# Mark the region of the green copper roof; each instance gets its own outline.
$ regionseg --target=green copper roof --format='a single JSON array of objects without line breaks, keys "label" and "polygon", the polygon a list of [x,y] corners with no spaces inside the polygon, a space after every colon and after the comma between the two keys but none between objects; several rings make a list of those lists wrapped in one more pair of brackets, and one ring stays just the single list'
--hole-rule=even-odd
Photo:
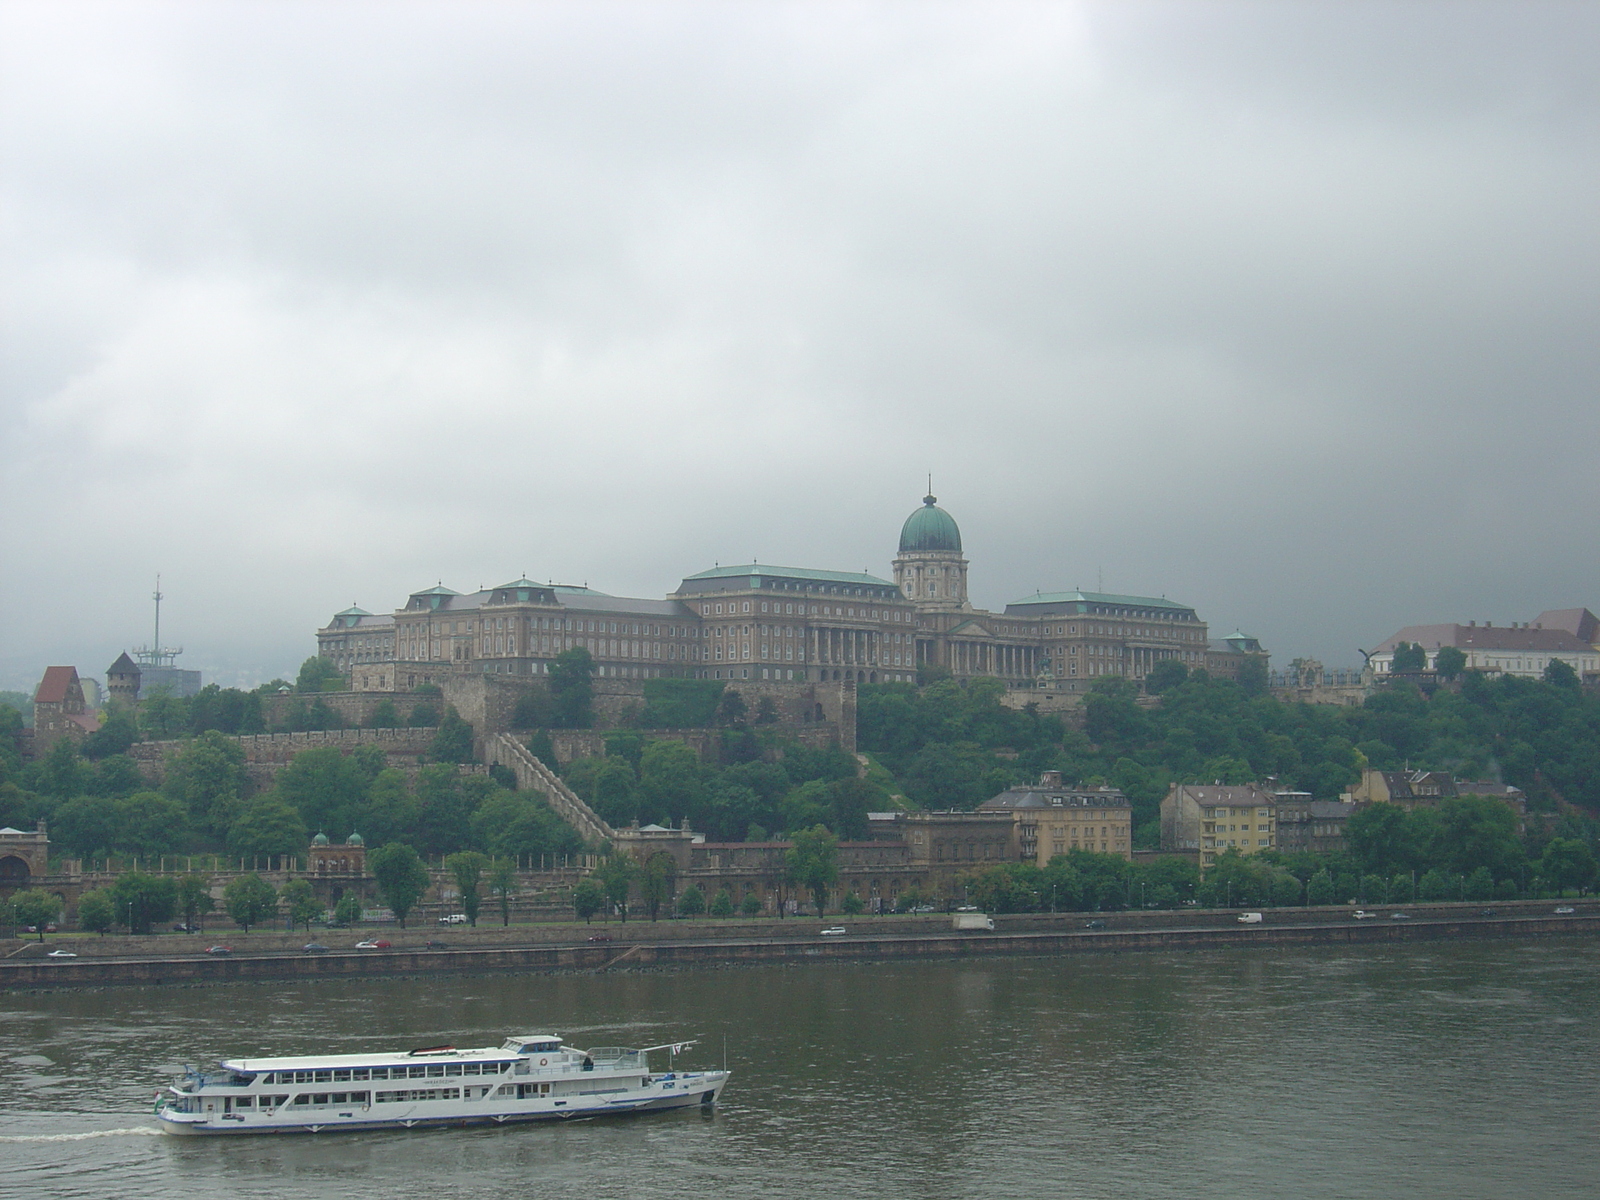
[{"label": "green copper roof", "polygon": [[1010,602],[1007,607],[1072,603],[1077,602],[1164,609],[1185,612],[1190,611],[1190,606],[1161,598],[1073,591],[1054,593],[1040,593]]},{"label": "green copper roof", "polygon": [[374,615],[367,611],[357,606],[353,606],[334,615],[337,616],[355,616],[357,617]]},{"label": "green copper roof", "polygon": [[789,579],[886,587],[894,587],[893,582],[865,573],[849,573],[753,564],[738,566],[721,566],[685,577],[685,581],[733,578],[744,576]]},{"label": "green copper roof", "polygon": [[904,523],[899,540],[899,552],[949,552],[960,553],[962,549],[960,533],[957,524],[949,514],[936,506],[936,497],[930,494],[924,497],[924,506],[913,513]]},{"label": "green copper roof", "polygon": [[413,596],[435,595],[446,596],[456,596],[462,594],[452,589],[440,585],[435,587],[419,591],[411,594]]}]

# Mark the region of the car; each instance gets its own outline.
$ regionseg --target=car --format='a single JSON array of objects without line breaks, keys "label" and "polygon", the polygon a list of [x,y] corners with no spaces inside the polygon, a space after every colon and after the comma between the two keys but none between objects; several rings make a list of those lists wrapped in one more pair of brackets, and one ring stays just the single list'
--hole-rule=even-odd
[{"label": "car", "polygon": [[199,924],[187,924],[179,922],[172,926],[172,931],[176,933],[196,933],[201,932]]},{"label": "car", "polygon": [[439,925],[459,925],[468,923],[468,918],[466,914],[457,913],[441,916],[438,920]]},{"label": "car", "polygon": [[930,904],[925,904],[912,907],[909,911],[914,914],[923,914],[934,913],[936,910],[935,906]]},{"label": "car", "polygon": [[1377,914],[1361,909],[1357,909],[1352,913],[1353,919],[1360,920],[1373,919]]},{"label": "car", "polygon": [[1563,905],[1554,909],[1554,915],[1575,915],[1575,909],[1573,906]]},{"label": "car", "polygon": [[214,956],[227,956],[232,954],[231,947],[224,945],[214,945],[207,948],[204,953]]},{"label": "car", "polygon": [[597,933],[588,936],[587,940],[592,943],[608,943],[613,941],[613,936],[606,933]]},{"label": "car", "polygon": [[1390,920],[1411,920],[1410,914],[1403,912],[1394,912],[1390,914]]},{"label": "car", "polygon": [[1237,921],[1242,924],[1262,924],[1264,919],[1263,914],[1259,912],[1248,912],[1240,914],[1237,918]]},{"label": "car", "polygon": [[964,905],[956,908],[954,911],[959,913],[966,912],[976,912],[981,911],[979,907],[971,905]]},{"label": "car", "polygon": [[1479,911],[1477,915],[1480,917],[1489,918],[1496,917],[1498,914],[1497,910],[1493,908],[1486,908]]},{"label": "car", "polygon": [[362,941],[356,944],[355,948],[363,950],[381,950],[391,948],[392,943],[384,939],[373,938]]},{"label": "car", "polygon": [[1105,929],[1107,926],[1105,920],[1096,919],[1084,922],[1084,928],[1091,929]]},{"label": "car", "polygon": [[46,957],[59,959],[78,958],[77,953],[62,949],[57,949],[49,952]]},{"label": "car", "polygon": [[[37,925],[29,925],[24,927],[24,932],[31,934],[37,934],[41,931]],[[58,932],[58,927],[54,924],[46,924],[42,932],[49,933],[54,933]]]},{"label": "car", "polygon": [[303,952],[309,954],[318,954],[327,953],[330,949],[325,945],[314,942],[303,945]]},{"label": "car", "polygon": [[441,950],[449,948],[449,943],[435,940],[428,940],[425,944],[426,949],[431,950]]},{"label": "car", "polygon": [[822,936],[834,936],[845,935],[847,932],[846,928],[841,926],[836,926],[823,929],[820,932]]}]

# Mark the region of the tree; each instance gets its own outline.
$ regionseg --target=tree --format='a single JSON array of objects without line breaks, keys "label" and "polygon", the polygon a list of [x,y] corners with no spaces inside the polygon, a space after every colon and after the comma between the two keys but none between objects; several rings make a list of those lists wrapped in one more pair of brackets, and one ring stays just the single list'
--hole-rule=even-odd
[{"label": "tree", "polygon": [[591,921],[592,916],[607,906],[607,892],[600,882],[592,877],[586,877],[578,882],[574,887],[571,900],[575,915],[587,924]]},{"label": "tree", "polygon": [[1485,901],[1493,898],[1495,886],[1495,882],[1488,868],[1480,866],[1472,871],[1465,879],[1463,894],[1464,899],[1472,901]]},{"label": "tree", "polygon": [[211,881],[206,875],[191,871],[178,880],[178,904],[186,925],[196,927],[199,923],[199,918],[215,910],[215,902],[211,894]]},{"label": "tree", "polygon": [[471,926],[475,927],[481,904],[479,889],[485,870],[491,865],[487,855],[474,851],[464,851],[447,856],[444,860],[444,867],[451,873],[460,894],[460,902]]},{"label": "tree", "polygon": [[261,923],[275,913],[278,899],[276,890],[258,875],[253,872],[233,878],[224,888],[223,905],[230,918],[246,932],[254,925]]},{"label": "tree", "polygon": [[1554,838],[1547,845],[1539,865],[1539,874],[1560,893],[1571,887],[1581,892],[1594,884],[1597,872],[1597,862],[1594,854],[1585,842],[1572,838]]},{"label": "tree", "polygon": [[125,753],[140,738],[137,725],[132,713],[119,709],[111,713],[100,727],[83,739],[81,750],[83,757],[94,760]]},{"label": "tree", "polygon": [[509,927],[509,913],[511,897],[515,894],[517,881],[515,864],[512,860],[502,859],[494,862],[489,874],[488,881],[490,892],[497,900],[502,917],[502,927]]},{"label": "tree", "polygon": [[667,852],[659,851],[650,855],[642,865],[639,875],[641,898],[652,922],[656,922],[661,907],[671,896],[676,874],[676,860]]},{"label": "tree", "polygon": [[1454,646],[1442,646],[1435,654],[1435,671],[1441,677],[1447,679],[1456,679],[1466,670],[1467,658],[1463,651]]},{"label": "tree", "polygon": [[319,656],[311,656],[301,664],[295,686],[297,692],[304,693],[312,693],[343,689],[344,675],[330,659]]},{"label": "tree", "polygon": [[354,891],[347,891],[342,894],[333,911],[335,921],[343,925],[349,926],[353,925],[359,921],[363,912],[363,905],[359,896]]},{"label": "tree", "polygon": [[309,882],[303,879],[294,879],[285,884],[280,893],[281,899],[287,904],[291,928],[296,925],[303,925],[308,933],[311,921],[325,912],[323,904],[317,899]]},{"label": "tree", "polygon": [[1417,898],[1422,901],[1441,901],[1451,899],[1458,891],[1456,880],[1436,867],[1426,872],[1417,883]]},{"label": "tree", "polygon": [[367,867],[377,882],[386,904],[395,914],[403,930],[407,916],[432,883],[429,873],[414,849],[403,843],[389,843],[367,856]]},{"label": "tree", "polygon": [[748,917],[756,916],[761,913],[763,906],[759,897],[754,892],[746,895],[739,907],[739,912]]},{"label": "tree", "polygon": [[724,918],[731,917],[734,911],[733,894],[725,887],[718,890],[712,898],[709,908],[710,915],[717,918]]},{"label": "tree", "polygon": [[99,934],[103,937],[116,923],[114,905],[108,892],[103,889],[95,889],[80,896],[76,915],[81,929]]},{"label": "tree", "polygon": [[777,723],[780,717],[776,703],[771,696],[761,696],[758,700],[754,720],[757,725],[764,725]]},{"label": "tree", "polygon": [[1236,682],[1246,695],[1254,697],[1266,695],[1268,688],[1268,668],[1266,655],[1260,654],[1247,654],[1239,664]]},{"label": "tree", "polygon": [[241,799],[248,792],[249,780],[244,751],[237,740],[215,731],[207,731],[167,760],[162,788],[165,794],[185,804],[193,824],[215,837],[223,838],[239,815]]},{"label": "tree", "polygon": [[716,720],[719,725],[730,726],[740,726],[744,724],[749,712],[748,705],[741,693],[733,689],[728,689],[723,693],[717,709]]},{"label": "tree", "polygon": [[1317,906],[1329,905],[1335,902],[1335,888],[1330,872],[1325,868],[1313,874],[1306,886],[1306,901],[1308,905]]},{"label": "tree", "polygon": [[1397,644],[1393,651],[1390,671],[1398,673],[1420,672],[1426,670],[1427,664],[1426,651],[1420,643],[1411,643],[1402,641]]},{"label": "tree", "polygon": [[149,934],[155,923],[170,920],[175,913],[177,898],[177,885],[173,878],[149,875],[141,872],[127,872],[118,876],[110,890],[113,904],[118,920],[128,925],[130,933]]},{"label": "tree", "polygon": [[618,855],[606,860],[594,873],[605,893],[608,903],[608,918],[610,908],[617,908],[625,925],[628,912],[627,902],[632,882],[637,872],[637,863],[630,857]]},{"label": "tree", "polygon": [[18,925],[34,927],[37,931],[38,940],[42,943],[45,939],[46,926],[55,920],[61,909],[61,901],[55,894],[35,889],[29,889],[14,893],[10,902]]},{"label": "tree", "polygon": [[819,825],[793,835],[792,845],[786,856],[787,876],[793,882],[811,891],[819,919],[824,912],[828,889],[838,879],[838,838],[824,826]]},{"label": "tree", "polygon": [[400,728],[401,720],[398,711],[392,700],[386,698],[378,703],[373,709],[369,723],[369,728],[382,729]]},{"label": "tree", "polygon": [[1580,690],[1581,684],[1578,675],[1571,665],[1559,659],[1552,658],[1547,664],[1542,676],[1543,683],[1567,692],[1576,693]]},{"label": "tree", "polygon": [[706,902],[704,894],[698,886],[692,884],[684,892],[679,895],[677,902],[677,910],[681,915],[689,917],[701,916],[706,910]]},{"label": "tree", "polygon": [[1171,690],[1187,680],[1189,672],[1187,666],[1177,659],[1162,659],[1156,663],[1145,679],[1145,689],[1148,694],[1159,695]]},{"label": "tree", "polygon": [[238,816],[228,830],[227,843],[230,852],[241,857],[269,856],[300,853],[306,846],[310,838],[305,822],[294,808],[270,792],[253,803]]},{"label": "tree", "polygon": [[846,894],[841,904],[842,912],[852,916],[859,915],[864,909],[864,903],[860,896],[857,892],[851,891]]},{"label": "tree", "polygon": [[472,761],[474,756],[473,727],[463,720],[453,705],[447,706],[445,714],[430,745],[429,756],[433,761],[443,763],[464,763]]},{"label": "tree", "polygon": [[593,723],[593,686],[594,662],[588,650],[580,646],[561,652],[551,661],[549,676],[552,703],[551,726],[558,728],[590,728]]}]

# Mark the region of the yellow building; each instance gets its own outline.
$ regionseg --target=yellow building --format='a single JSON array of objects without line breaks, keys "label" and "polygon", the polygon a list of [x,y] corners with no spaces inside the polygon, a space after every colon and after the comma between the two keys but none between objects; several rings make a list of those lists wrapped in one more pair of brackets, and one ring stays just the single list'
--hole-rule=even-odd
[{"label": "yellow building", "polygon": [[1242,854],[1252,854],[1277,847],[1277,796],[1252,785],[1237,786],[1173,784],[1161,804],[1161,850],[1166,851],[1198,850],[1201,871],[1213,864],[1219,854],[1231,848]]},{"label": "yellow building", "polygon": [[1060,772],[1046,771],[1038,784],[1015,787],[979,805],[979,812],[1010,812],[1016,828],[1016,842],[1019,859],[1044,867],[1051,859],[1074,848],[1131,858],[1131,804],[1121,791],[1107,787],[1077,787],[1064,785]]}]

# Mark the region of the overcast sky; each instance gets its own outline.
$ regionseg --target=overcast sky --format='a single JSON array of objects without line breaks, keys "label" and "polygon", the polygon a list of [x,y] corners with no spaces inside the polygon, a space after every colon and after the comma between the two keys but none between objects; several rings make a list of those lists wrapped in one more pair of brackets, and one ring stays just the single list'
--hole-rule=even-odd
[{"label": "overcast sky", "polygon": [[149,641],[153,577],[164,577],[163,639],[224,685],[293,673],[331,614],[353,602],[383,612],[438,580],[463,592],[525,574],[655,598],[713,563],[751,561],[888,574],[899,528],[927,485],[961,524],[978,606],[1068,587],[1168,596],[1196,606],[1217,637],[1243,628],[1284,661],[1308,653],[1337,666],[1411,622],[1530,619],[1548,607],[1600,606],[1596,154],[1600,5],[1545,3],[729,3],[0,3],[0,687],[30,688],[50,662],[99,676],[118,651]]}]

